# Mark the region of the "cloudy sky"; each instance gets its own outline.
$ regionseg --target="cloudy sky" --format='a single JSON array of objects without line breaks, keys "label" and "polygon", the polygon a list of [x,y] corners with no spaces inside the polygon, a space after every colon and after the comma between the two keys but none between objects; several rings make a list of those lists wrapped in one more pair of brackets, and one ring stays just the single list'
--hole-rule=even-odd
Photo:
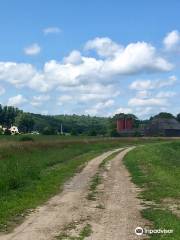
[{"label": "cloudy sky", "polygon": [[149,1],[139,0],[135,1],[127,0],[94,0],[88,1],[78,0],[74,1],[70,0],[31,0],[27,1],[19,0],[2,0],[0,10],[0,104],[15,106],[26,111],[44,114],[86,114],[101,116],[111,116],[118,112],[133,113],[144,119],[163,110],[176,114],[180,112],[180,22],[179,14],[180,0],[153,0]]}]

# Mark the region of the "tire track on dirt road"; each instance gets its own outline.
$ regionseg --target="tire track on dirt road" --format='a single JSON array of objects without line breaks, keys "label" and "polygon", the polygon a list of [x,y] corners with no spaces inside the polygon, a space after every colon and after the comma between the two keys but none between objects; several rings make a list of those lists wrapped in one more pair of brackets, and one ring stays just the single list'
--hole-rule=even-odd
[{"label": "tire track on dirt road", "polygon": [[138,190],[134,184],[130,181],[130,175],[128,171],[122,162],[123,158],[127,152],[133,149],[133,146],[119,153],[114,159],[110,161],[109,171],[105,175],[104,181],[101,185],[101,191],[100,196],[98,202],[104,206],[104,209],[97,211],[97,210],[92,214],[92,218],[90,222],[93,232],[90,237],[86,238],[89,240],[125,240],[148,239],[144,236],[136,236],[135,232],[135,228],[139,226],[144,227],[149,223],[141,217],[140,211],[142,207],[140,200],[137,196],[138,194]]}]

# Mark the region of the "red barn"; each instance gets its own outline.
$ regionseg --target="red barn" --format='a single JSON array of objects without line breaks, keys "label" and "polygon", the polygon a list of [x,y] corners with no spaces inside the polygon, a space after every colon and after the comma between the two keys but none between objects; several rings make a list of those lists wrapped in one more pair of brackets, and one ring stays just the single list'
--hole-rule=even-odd
[{"label": "red barn", "polygon": [[120,132],[124,130],[129,130],[133,129],[133,119],[131,118],[119,118],[121,119],[117,119],[117,132]]}]

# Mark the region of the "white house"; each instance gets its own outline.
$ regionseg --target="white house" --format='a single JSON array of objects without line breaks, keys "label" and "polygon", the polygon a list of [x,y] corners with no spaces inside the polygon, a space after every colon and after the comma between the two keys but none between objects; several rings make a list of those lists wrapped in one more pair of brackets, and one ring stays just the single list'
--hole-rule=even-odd
[{"label": "white house", "polygon": [[19,133],[18,127],[14,126],[10,126],[12,127],[10,128],[9,129],[12,135],[16,134],[20,134]]}]

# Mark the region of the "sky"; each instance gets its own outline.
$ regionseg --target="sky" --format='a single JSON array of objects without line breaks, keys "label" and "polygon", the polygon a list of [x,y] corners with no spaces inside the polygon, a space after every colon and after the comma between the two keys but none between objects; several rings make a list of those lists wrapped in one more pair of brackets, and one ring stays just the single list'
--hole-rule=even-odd
[{"label": "sky", "polygon": [[170,112],[175,115],[180,113],[180,23],[179,13],[180,0],[153,0],[149,1],[139,0],[90,0],[86,1],[80,0],[31,0],[27,1],[21,0],[1,0],[0,15],[0,101],[2,105],[14,106],[29,112],[52,115],[59,114],[82,114],[94,116],[112,116],[118,113],[133,113],[143,120],[162,111]]}]

